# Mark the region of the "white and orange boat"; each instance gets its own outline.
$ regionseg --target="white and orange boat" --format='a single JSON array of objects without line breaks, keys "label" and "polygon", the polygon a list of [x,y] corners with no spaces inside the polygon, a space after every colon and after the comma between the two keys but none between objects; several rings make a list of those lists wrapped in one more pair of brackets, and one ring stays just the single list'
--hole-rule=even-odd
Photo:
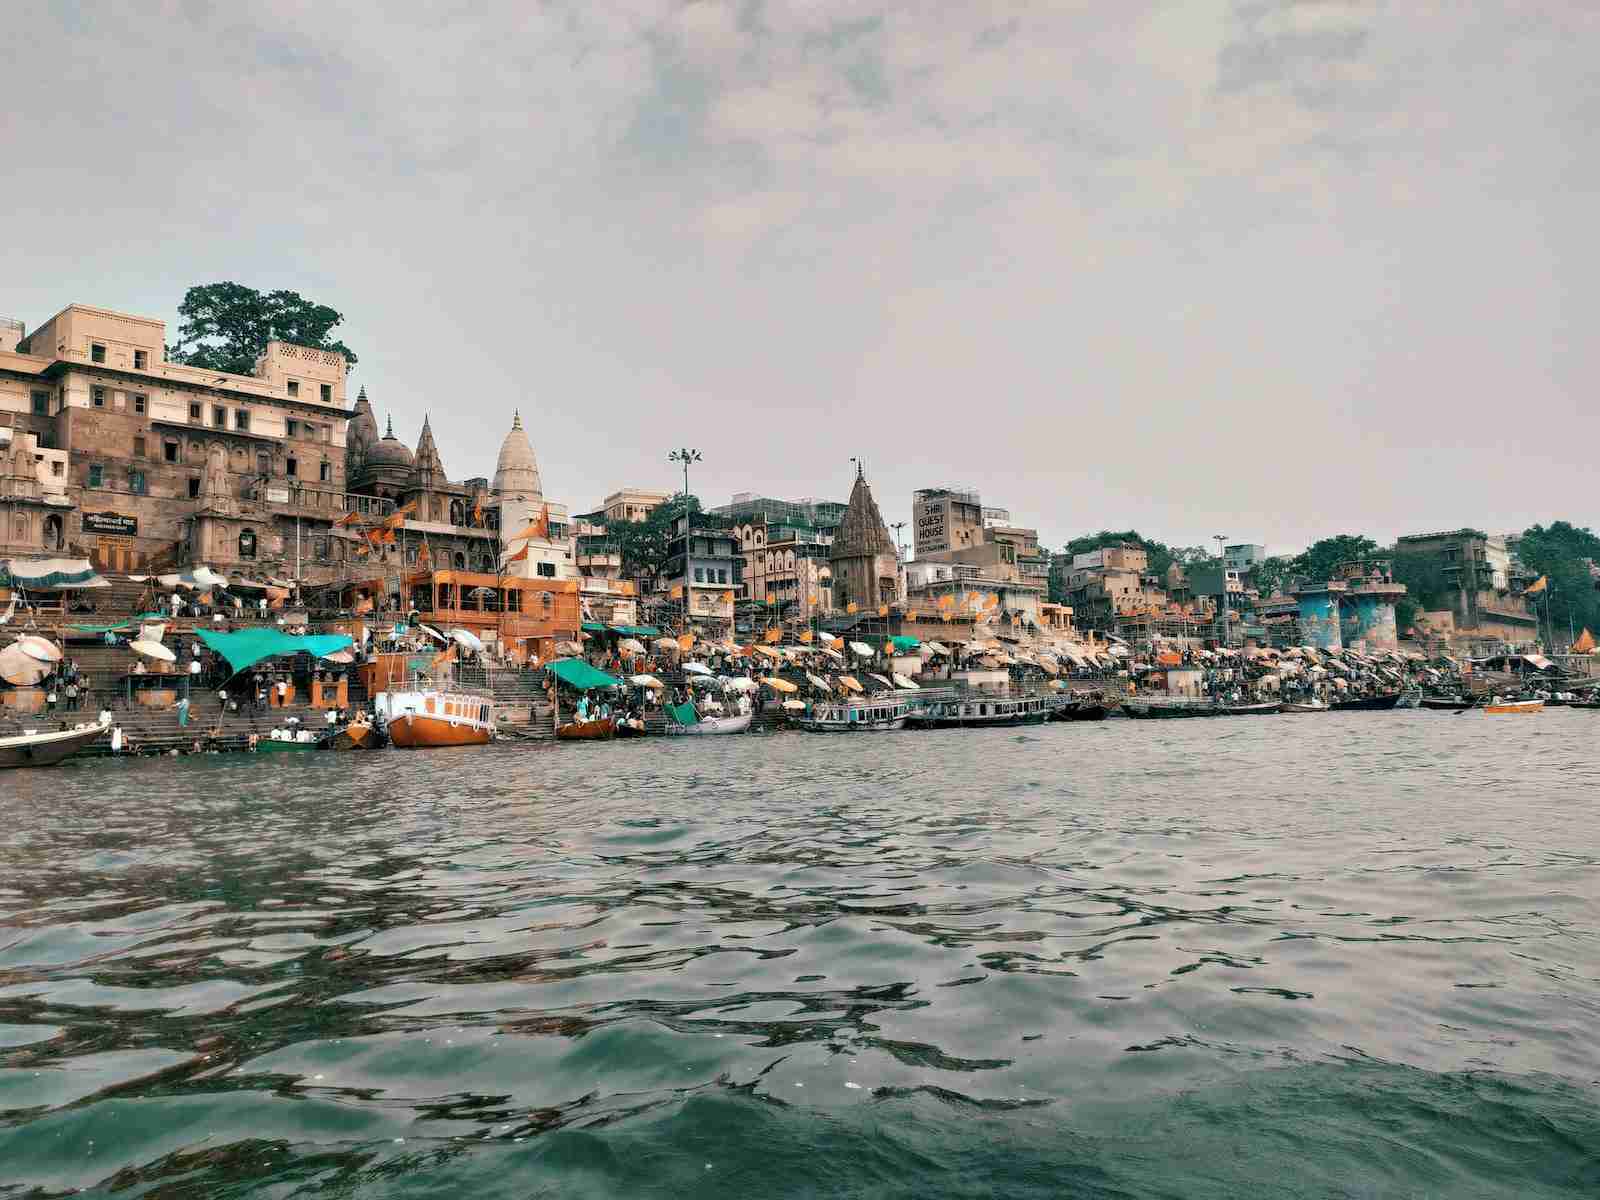
[{"label": "white and orange boat", "polygon": [[1542,711],[1545,702],[1541,699],[1506,701],[1495,699],[1481,706],[1484,712],[1490,714],[1505,714],[1536,713]]},{"label": "white and orange boat", "polygon": [[493,701],[489,696],[419,684],[412,689],[384,691],[375,700],[375,709],[386,734],[395,747],[416,748],[480,745],[490,742],[494,728]]}]

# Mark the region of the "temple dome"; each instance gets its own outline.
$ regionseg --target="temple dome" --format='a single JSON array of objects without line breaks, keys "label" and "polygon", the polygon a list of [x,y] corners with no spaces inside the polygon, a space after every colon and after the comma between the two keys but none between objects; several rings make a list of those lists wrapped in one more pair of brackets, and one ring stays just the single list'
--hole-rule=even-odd
[{"label": "temple dome", "polygon": [[366,452],[365,465],[369,467],[382,466],[399,466],[410,470],[414,464],[413,454],[394,434],[391,419],[384,437]]},{"label": "temple dome", "polygon": [[499,451],[493,485],[494,492],[501,496],[538,497],[542,495],[542,486],[536,459],[517,412]]}]

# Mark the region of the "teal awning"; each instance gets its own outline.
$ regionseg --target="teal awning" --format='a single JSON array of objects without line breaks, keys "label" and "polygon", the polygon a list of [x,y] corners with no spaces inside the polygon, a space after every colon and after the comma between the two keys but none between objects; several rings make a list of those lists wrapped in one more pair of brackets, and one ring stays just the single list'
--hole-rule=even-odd
[{"label": "teal awning", "polygon": [[50,590],[105,587],[110,586],[93,568],[87,559],[50,558],[46,559],[25,559],[18,558],[0,561],[0,586]]},{"label": "teal awning", "polygon": [[584,691],[600,688],[621,686],[621,681],[577,658],[556,659],[546,665],[546,670],[571,686]]},{"label": "teal awning", "polygon": [[306,652],[318,657],[350,648],[353,644],[353,638],[341,634],[293,636],[272,628],[224,632],[196,628],[194,633],[203,643],[226,659],[236,674],[267,658]]},{"label": "teal awning", "polygon": [[109,632],[119,632],[131,630],[137,626],[132,622],[125,622],[121,624],[98,626],[71,625],[67,627],[68,631],[75,634],[100,635]]},{"label": "teal awning", "polygon": [[649,626],[621,625],[611,625],[610,629],[625,636],[642,637],[654,637],[661,636],[661,632],[658,628]]},{"label": "teal awning", "polygon": [[593,632],[598,633],[606,631],[607,626],[602,623],[596,622],[582,622],[581,629],[586,632]]},{"label": "teal awning", "polygon": [[683,726],[691,726],[699,723],[699,718],[692,704],[687,702],[679,705],[665,705],[665,710],[676,723]]},{"label": "teal awning", "polygon": [[895,635],[890,638],[890,642],[896,650],[908,651],[918,649],[921,644],[918,638],[906,635]]}]

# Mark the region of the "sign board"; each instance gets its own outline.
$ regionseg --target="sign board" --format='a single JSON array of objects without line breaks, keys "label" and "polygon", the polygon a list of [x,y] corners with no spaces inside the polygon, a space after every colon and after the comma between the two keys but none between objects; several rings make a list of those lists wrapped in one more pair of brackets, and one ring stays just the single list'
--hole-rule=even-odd
[{"label": "sign board", "polygon": [[276,486],[269,486],[265,492],[267,503],[289,503],[290,493],[288,487]]},{"label": "sign board", "polygon": [[85,532],[131,537],[136,536],[138,532],[138,522],[136,517],[110,512],[95,513],[85,512],[82,517],[82,527]]}]

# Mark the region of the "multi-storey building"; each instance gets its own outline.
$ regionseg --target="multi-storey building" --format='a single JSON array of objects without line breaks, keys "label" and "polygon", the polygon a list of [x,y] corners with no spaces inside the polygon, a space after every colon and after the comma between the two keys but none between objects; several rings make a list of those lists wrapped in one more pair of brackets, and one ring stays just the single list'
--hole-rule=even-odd
[{"label": "multi-storey building", "polygon": [[938,556],[983,544],[985,528],[984,510],[977,490],[958,488],[931,488],[916,490],[913,495],[913,558],[919,561],[940,561]]},{"label": "multi-storey building", "polygon": [[741,586],[739,540],[729,520],[706,512],[680,513],[674,520],[667,562],[660,575],[659,587],[664,590],[666,614],[703,637],[718,639],[732,637],[735,598]]},{"label": "multi-storey building", "polygon": [[599,510],[605,521],[612,522],[622,521],[643,522],[657,508],[672,497],[669,492],[635,488],[623,488],[608,495],[602,503]]}]

